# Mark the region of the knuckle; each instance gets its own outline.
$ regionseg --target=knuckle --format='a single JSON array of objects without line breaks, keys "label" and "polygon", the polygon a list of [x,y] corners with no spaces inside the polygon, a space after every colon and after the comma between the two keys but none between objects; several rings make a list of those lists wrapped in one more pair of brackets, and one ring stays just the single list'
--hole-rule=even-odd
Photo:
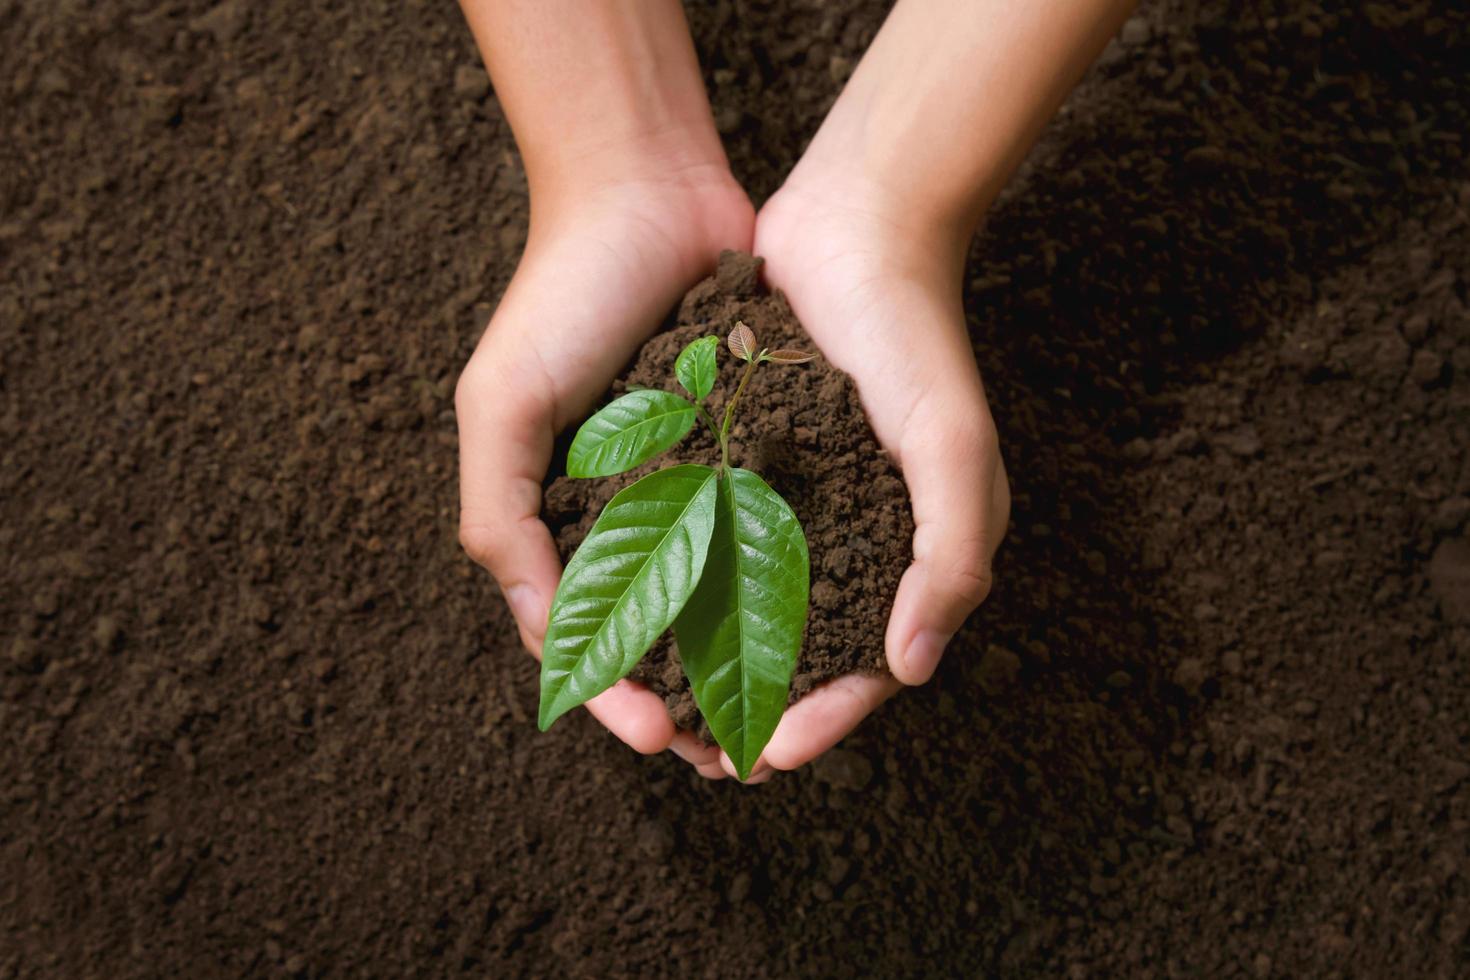
[{"label": "knuckle", "polygon": [[489,567],[492,562],[493,555],[497,545],[496,536],[490,529],[477,525],[461,525],[459,532],[459,541],[462,548],[474,561],[483,566]]},{"label": "knuckle", "polygon": [[988,597],[993,585],[992,567],[982,548],[970,544],[962,549],[945,568],[948,587],[958,599],[972,606],[978,606]]},{"label": "knuckle", "polygon": [[525,376],[513,366],[491,355],[477,354],[466,366],[456,383],[454,397],[455,413],[462,420],[476,420],[478,432],[505,429],[523,431],[539,425],[553,414],[555,402],[551,392],[543,386],[525,383],[516,379]]},{"label": "knuckle", "polygon": [[456,412],[461,414],[478,401],[485,386],[483,380],[483,370],[474,358],[465,367],[456,382],[454,397]]},{"label": "knuckle", "polygon": [[915,407],[913,420],[919,423],[919,431],[926,432],[939,443],[955,448],[993,447],[997,442],[995,425],[982,389],[977,387],[972,391],[965,387],[958,392],[951,386],[938,385],[926,389]]},{"label": "knuckle", "polygon": [[998,437],[993,423],[986,412],[976,412],[959,414],[953,418],[951,423],[940,436],[941,448],[946,454],[969,460],[983,460],[999,452]]},{"label": "knuckle", "polygon": [[643,755],[656,755],[667,749],[667,741],[658,723],[639,721],[629,725],[621,734],[623,741],[636,752]]},{"label": "knuckle", "polygon": [[790,749],[768,746],[761,757],[772,769],[783,772],[788,772],[798,769],[807,761]]}]

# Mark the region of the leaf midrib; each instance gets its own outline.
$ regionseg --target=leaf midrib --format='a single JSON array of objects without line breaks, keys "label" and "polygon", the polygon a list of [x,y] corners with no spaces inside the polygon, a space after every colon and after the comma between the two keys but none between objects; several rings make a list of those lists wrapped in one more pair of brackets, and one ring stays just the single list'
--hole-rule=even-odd
[{"label": "leaf midrib", "polygon": [[750,687],[745,652],[745,632],[743,595],[744,589],[741,552],[738,529],[738,514],[734,483],[734,470],[727,466],[723,467],[729,502],[730,532],[730,543],[734,565],[735,616],[737,631],[737,656],[739,661],[741,717],[738,730],[741,743],[741,763],[745,763],[749,743],[746,730],[750,712],[748,699]]},{"label": "leaf midrib", "polygon": [[706,483],[716,475],[711,469],[683,506],[678,515],[655,544],[646,553],[622,591],[613,602],[600,627],[587,639],[572,665],[563,677],[555,692],[558,698],[565,688],[568,679],[595,643],[600,640],[655,554],[681,524]]},{"label": "leaf midrib", "polygon": [[632,425],[617,430],[602,440],[600,444],[594,446],[588,455],[599,462],[614,449],[620,439],[630,439],[644,427],[662,422],[667,419],[693,411],[693,407],[686,404],[675,409],[654,415],[647,415]]}]

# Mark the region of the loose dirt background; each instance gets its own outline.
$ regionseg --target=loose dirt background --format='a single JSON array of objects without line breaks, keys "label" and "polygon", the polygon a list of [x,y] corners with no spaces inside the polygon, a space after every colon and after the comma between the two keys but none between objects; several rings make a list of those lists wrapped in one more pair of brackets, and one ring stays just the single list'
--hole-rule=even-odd
[{"label": "loose dirt background", "polygon": [[[444,975],[547,976],[1453,976],[1470,970],[1470,543],[1470,375],[1467,15],[1461,5],[1167,0],[1146,5],[1050,130],[974,247],[967,301],[1016,491],[1015,524],[991,598],[928,687],[900,696],[821,763],[755,790],[701,781],[676,759],[634,757],[583,716],[536,735],[534,675],[492,586],[456,549],[452,382],[512,269],[525,227],[524,175],[452,4],[0,2],[0,127],[0,976]],[[750,2],[693,6],[694,29],[736,170],[760,197],[776,187],[882,18],[880,3]]]}]

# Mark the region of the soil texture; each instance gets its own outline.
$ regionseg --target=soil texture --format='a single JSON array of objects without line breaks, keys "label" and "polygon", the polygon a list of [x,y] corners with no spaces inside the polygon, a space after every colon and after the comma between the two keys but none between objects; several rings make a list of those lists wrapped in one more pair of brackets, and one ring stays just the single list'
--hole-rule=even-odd
[{"label": "soil texture", "polygon": [[[818,763],[753,788],[704,781],[676,757],[637,757],[579,711],[544,735],[535,731],[536,675],[493,585],[458,549],[454,382],[514,269],[526,233],[526,183],[511,137],[455,5],[192,0],[0,3],[0,633],[0,978],[297,976],[1066,977],[1460,977],[1470,974],[1470,160],[1470,14],[1460,2],[1146,1],[1062,110],[990,215],[969,257],[965,303],[1015,496],[991,598],[956,637],[931,684],[900,693]],[[881,23],[886,6],[861,0],[712,0],[687,7],[731,165],[759,203],[780,184]]]},{"label": "soil texture", "polygon": [[[740,403],[730,432],[731,464],[755,470],[792,506],[806,534],[812,570],[811,598],[802,651],[792,679],[791,703],[824,681],[850,672],[886,673],[883,636],[898,582],[908,563],[913,525],[902,477],[875,439],[850,379],[820,358],[803,365],[766,364],[758,368]],[[738,321],[752,328],[762,348],[817,351],[781,295],[768,293],[760,284],[760,260],[726,251],[716,272],[691,290],[678,309],[674,324],[649,341],[603,402],[623,393],[631,386],[677,390],[673,363],[684,346],[702,336],[720,336],[719,373],[708,403],[719,420],[743,370],[724,346],[724,338]],[[719,445],[703,425],[697,425],[677,448],[624,475],[600,480],[556,478],[546,490],[543,510],[565,560],[571,557],[612,495],[652,471],[675,462],[719,463]],[[677,646],[670,632],[653,648],[631,675],[663,697],[676,724],[709,735],[677,658]]]}]

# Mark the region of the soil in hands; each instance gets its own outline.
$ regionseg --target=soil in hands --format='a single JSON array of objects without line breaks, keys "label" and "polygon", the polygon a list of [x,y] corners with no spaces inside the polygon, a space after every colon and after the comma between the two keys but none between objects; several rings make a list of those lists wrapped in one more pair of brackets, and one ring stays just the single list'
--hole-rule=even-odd
[{"label": "soil in hands", "polygon": [[[731,463],[756,471],[792,505],[807,535],[813,579],[808,624],[790,693],[793,703],[826,680],[851,672],[886,672],[883,638],[897,584],[909,561],[913,522],[901,474],[872,434],[851,379],[820,357],[804,366],[758,368],[732,427]],[[761,347],[816,349],[784,299],[761,286],[759,258],[726,251],[715,274],[695,286],[686,296],[668,328],[653,337],[611,388],[604,402],[634,387],[670,387],[676,355],[690,341],[709,334],[724,336],[738,320],[753,328]],[[698,425],[678,447],[646,465],[614,479],[578,480],[557,476],[545,492],[544,515],[565,561],[576,550],[606,503],[624,487],[670,461],[717,463],[719,449],[705,427]],[[677,649],[670,633],[646,656],[632,676],[663,697],[676,724],[708,734],[677,659]],[[722,347],[720,373],[709,402],[719,414],[741,376]],[[558,465],[565,462],[565,437],[556,454]]]}]

